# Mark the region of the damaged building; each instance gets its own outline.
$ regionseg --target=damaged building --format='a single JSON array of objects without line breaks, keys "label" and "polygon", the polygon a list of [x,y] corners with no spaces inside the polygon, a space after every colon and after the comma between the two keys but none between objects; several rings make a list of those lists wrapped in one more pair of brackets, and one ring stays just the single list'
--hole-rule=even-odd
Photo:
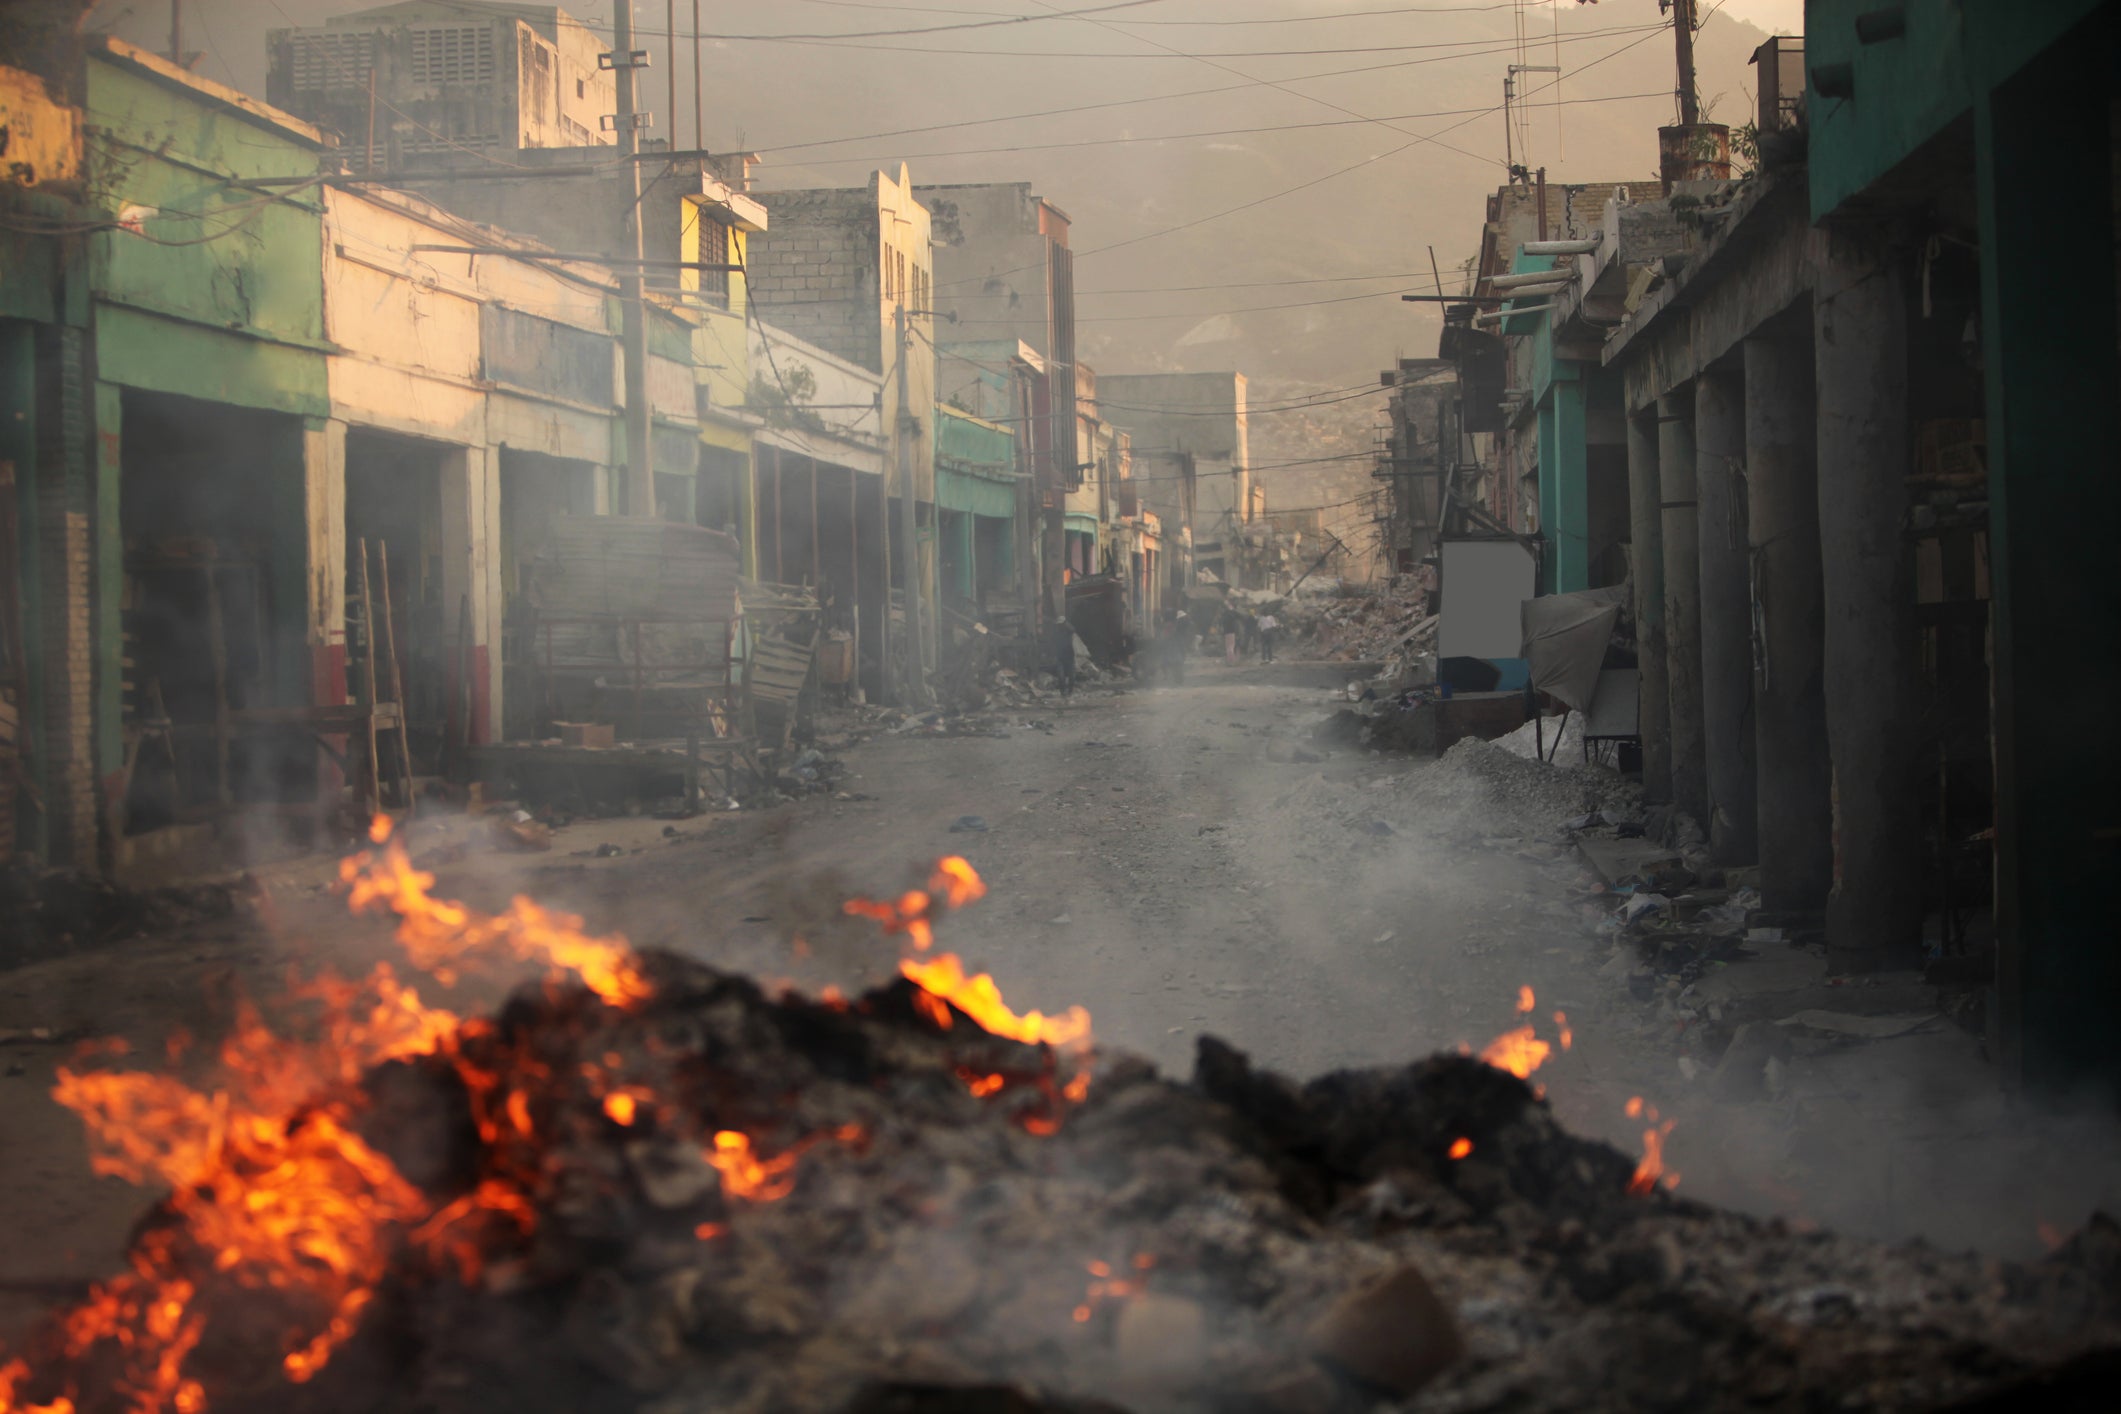
[{"label": "damaged building", "polygon": [[[2107,580],[2083,570],[2112,480],[2099,475],[2116,357],[2112,210],[2057,194],[2108,185],[2116,35],[2111,7],[1912,4],[1887,11],[1817,0],[1805,35],[1761,46],[1755,165],[1733,178],[1727,133],[1666,128],[1664,182],[1565,190],[1519,181],[1492,199],[1476,284],[1448,311],[1443,354],[1456,368],[1447,405],[1471,436],[1441,478],[1489,533],[1521,537],[1546,593],[1625,587],[1646,789],[1702,820],[1715,860],[1758,867],[1766,906],[1820,929],[1836,970],[1917,965],[1979,980],[2007,1082],[2053,1088],[2115,1076],[2101,1020],[2121,991],[2109,921],[2093,898],[2110,872],[2112,749],[2092,724],[2112,671],[2109,651],[2047,674],[2060,642],[2107,643],[2116,606]],[[1395,436],[1389,469],[1406,551],[1435,515],[1418,450]]]}]

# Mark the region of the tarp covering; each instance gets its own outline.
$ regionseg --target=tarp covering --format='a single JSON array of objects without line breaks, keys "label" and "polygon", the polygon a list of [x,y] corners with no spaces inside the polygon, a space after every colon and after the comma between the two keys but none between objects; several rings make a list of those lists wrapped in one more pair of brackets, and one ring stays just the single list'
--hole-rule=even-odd
[{"label": "tarp covering", "polygon": [[1626,589],[1614,587],[1526,599],[1521,606],[1523,655],[1530,665],[1531,685],[1580,712],[1588,712],[1597,694],[1599,676]]}]

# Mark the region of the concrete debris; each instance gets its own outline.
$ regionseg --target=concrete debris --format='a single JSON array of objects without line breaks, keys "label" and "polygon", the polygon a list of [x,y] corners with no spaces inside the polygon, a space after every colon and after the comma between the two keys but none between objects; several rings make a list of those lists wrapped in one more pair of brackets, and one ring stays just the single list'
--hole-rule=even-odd
[{"label": "concrete debris", "polygon": [[1918,1031],[1941,1019],[1936,1012],[1912,1015],[1865,1015],[1808,1009],[1780,1019],[1775,1025],[1788,1028],[1801,1028],[1868,1040],[1888,1039]]},{"label": "concrete debris", "polygon": [[1382,660],[1386,665],[1379,678],[1390,680],[1421,668],[1426,657],[1427,675],[1419,680],[1433,682],[1435,640],[1438,617],[1428,612],[1426,593],[1412,576],[1399,576],[1385,586],[1342,584],[1337,595],[1321,597],[1300,596],[1275,606],[1288,640],[1283,657],[1331,660]]}]

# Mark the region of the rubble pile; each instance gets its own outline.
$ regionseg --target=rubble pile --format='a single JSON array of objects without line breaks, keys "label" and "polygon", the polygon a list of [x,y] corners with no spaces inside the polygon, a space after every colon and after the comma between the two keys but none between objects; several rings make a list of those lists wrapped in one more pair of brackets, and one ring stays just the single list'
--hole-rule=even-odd
[{"label": "rubble pile", "polygon": [[1444,814],[1483,824],[1489,831],[1531,837],[1553,834],[1563,822],[1594,810],[1639,817],[1643,807],[1642,787],[1608,768],[1575,761],[1543,761],[1515,753],[1492,742],[1467,738],[1452,745],[1431,768],[1406,775],[1404,785],[1424,813]]},{"label": "rubble pile", "polygon": [[1382,586],[1343,586],[1340,593],[1329,597],[1298,595],[1278,610],[1292,641],[1284,654],[1289,657],[1353,661],[1383,661],[1388,678],[1415,667],[1422,655],[1434,653],[1437,618],[1426,611],[1427,594],[1415,576],[1397,576]]},{"label": "rubble pile", "polygon": [[[409,1223],[330,1363],[290,1384],[279,1354],[305,1348],[301,1300],[238,1286],[175,1197],[139,1229],[199,1289],[185,1364],[199,1406],[225,1414],[383,1411],[1161,1409],[1354,1412],[1412,1396],[1436,1410],[1922,1409],[2034,1390],[2057,1409],[2107,1390],[2095,1352],[2121,1343],[2121,1231],[2097,1221],[2050,1260],[2025,1266],[1840,1240],[1713,1210],[1667,1192],[1631,1157],[1565,1133],[1523,1079],[1465,1056],[1290,1082],[1209,1038],[1183,1084],[1133,1058],[1010,1040],[906,979],[851,1001],[767,995],[754,983],[672,955],[643,954],[600,991],[550,980],[522,991],[490,1022],[466,1023],[450,1051],[387,1062],[354,1080],[349,1122],[389,1167]],[[80,1414],[133,1406],[94,1355],[83,1363]]]}]

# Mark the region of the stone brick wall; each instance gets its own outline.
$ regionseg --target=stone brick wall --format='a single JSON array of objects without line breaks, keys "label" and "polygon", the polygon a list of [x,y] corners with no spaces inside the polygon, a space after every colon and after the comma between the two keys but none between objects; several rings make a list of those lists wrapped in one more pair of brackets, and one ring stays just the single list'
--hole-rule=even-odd
[{"label": "stone brick wall", "polygon": [[747,260],[750,296],[761,320],[852,362],[880,373],[884,368],[878,275],[880,243],[877,197],[868,187],[769,193],[762,196],[771,216],[771,230],[751,238]]},{"label": "stone brick wall", "polygon": [[89,395],[81,331],[61,328],[40,333],[38,381],[41,404],[52,414],[39,419],[36,489],[39,523],[43,668],[43,737],[45,802],[51,862],[93,870],[98,864],[98,825],[93,754],[94,700],[93,608],[90,569],[90,513],[87,471]]}]

